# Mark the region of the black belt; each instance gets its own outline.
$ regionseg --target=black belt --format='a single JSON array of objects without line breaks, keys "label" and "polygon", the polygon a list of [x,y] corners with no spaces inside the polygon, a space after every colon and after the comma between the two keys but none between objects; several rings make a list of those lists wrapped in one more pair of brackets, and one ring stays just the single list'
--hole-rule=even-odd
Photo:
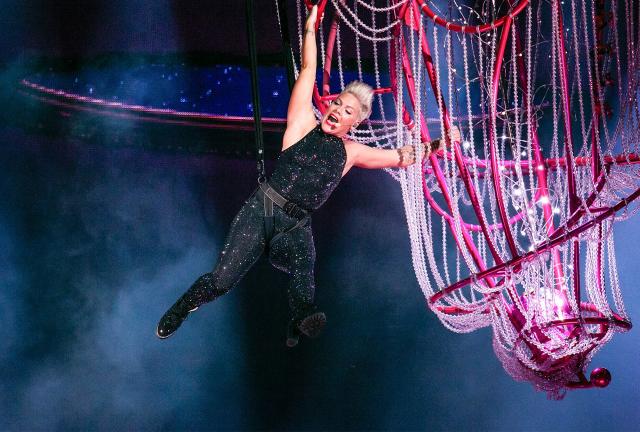
[{"label": "black belt", "polygon": [[265,210],[265,216],[273,216],[273,203],[285,211],[288,215],[297,219],[302,219],[309,215],[310,212],[302,208],[292,201],[289,201],[281,195],[266,182],[260,184],[258,191],[263,199],[265,195],[269,198],[264,200]]},{"label": "black belt", "polygon": [[[258,195],[263,199],[264,207],[264,220],[265,232],[267,240],[267,248],[269,248],[271,243],[282,235],[295,229],[303,225],[310,216],[310,212],[303,209],[293,202],[289,201],[272,188],[267,182],[262,182],[257,190]],[[289,215],[300,220],[295,225],[286,231],[278,233],[274,235],[274,228],[273,205],[274,203],[285,211]]]}]

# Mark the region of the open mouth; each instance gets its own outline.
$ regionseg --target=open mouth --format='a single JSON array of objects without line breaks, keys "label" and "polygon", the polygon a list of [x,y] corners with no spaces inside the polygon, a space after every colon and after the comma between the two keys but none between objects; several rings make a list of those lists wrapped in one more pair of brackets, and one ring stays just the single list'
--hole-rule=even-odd
[{"label": "open mouth", "polygon": [[334,114],[330,114],[327,118],[327,122],[331,124],[332,125],[334,125],[338,123],[338,119]]}]

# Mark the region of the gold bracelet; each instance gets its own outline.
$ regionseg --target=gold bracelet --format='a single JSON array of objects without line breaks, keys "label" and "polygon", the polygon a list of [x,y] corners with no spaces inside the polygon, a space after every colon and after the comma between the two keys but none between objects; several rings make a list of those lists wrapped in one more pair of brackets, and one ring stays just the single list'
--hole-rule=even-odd
[{"label": "gold bracelet", "polygon": [[400,148],[398,148],[396,149],[399,156],[399,165],[401,166],[403,163],[404,159],[404,155]]}]

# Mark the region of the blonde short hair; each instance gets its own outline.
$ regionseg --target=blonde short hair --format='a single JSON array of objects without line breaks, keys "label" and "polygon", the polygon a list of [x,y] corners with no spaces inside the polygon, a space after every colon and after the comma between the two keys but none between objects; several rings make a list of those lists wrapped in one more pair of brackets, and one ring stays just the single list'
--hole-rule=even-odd
[{"label": "blonde short hair", "polygon": [[356,80],[349,83],[340,94],[349,93],[357,98],[361,106],[360,118],[357,120],[360,122],[368,118],[371,113],[372,104],[373,98],[373,88],[369,85],[361,81]]}]

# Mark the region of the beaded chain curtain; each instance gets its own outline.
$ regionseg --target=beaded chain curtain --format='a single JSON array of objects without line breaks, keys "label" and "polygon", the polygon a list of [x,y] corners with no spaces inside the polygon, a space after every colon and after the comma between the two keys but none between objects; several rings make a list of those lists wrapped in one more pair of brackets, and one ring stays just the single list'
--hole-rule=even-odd
[{"label": "beaded chain curtain", "polygon": [[[480,0],[476,1],[434,0],[320,0],[319,47],[322,73],[313,92],[318,117],[346,84],[346,63],[355,64],[355,77],[375,87],[374,115],[347,138],[381,148],[396,148],[410,143],[420,149],[434,137],[447,137],[449,128],[455,125],[462,131],[462,142],[447,142],[445,148],[409,168],[386,170],[400,184],[411,245],[412,265],[428,306],[450,330],[463,333],[489,326],[493,329],[493,346],[506,371],[516,379],[529,381],[553,398],[562,398],[568,389],[608,385],[611,376],[605,368],[596,368],[587,379],[584,372],[594,354],[616,333],[632,327],[624,306],[615,258],[613,224],[638,212],[635,200],[640,194],[640,114],[638,105],[640,21],[638,0]],[[296,2],[297,32],[293,57],[299,60],[308,1]]]}]

